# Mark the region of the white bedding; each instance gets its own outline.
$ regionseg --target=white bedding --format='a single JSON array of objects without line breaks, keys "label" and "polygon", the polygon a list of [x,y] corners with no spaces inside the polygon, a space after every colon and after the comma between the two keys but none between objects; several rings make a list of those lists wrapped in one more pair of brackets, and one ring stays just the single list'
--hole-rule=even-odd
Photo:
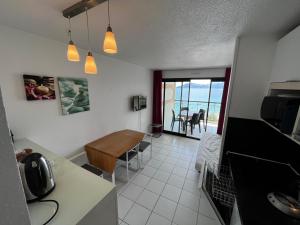
[{"label": "white bedding", "polygon": [[201,169],[204,163],[205,162],[211,166],[212,167],[216,164],[220,163],[219,162],[220,151],[221,145],[221,140],[222,136],[217,134],[205,133],[202,137],[200,141],[199,145],[195,167],[195,169],[201,172]]}]

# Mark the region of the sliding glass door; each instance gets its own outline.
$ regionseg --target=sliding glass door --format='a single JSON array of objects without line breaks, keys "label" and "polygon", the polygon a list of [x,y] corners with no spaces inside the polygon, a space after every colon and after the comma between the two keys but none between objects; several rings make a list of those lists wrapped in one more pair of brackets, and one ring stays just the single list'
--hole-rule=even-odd
[{"label": "sliding glass door", "polygon": [[186,117],[188,112],[183,109],[188,108],[189,90],[189,81],[181,81],[165,81],[163,85],[163,118],[164,130],[171,133],[185,135],[186,131],[184,127],[185,126],[183,117]]},{"label": "sliding glass door", "polygon": [[207,131],[209,132],[216,133],[219,116],[224,84],[223,79],[178,79],[174,80],[163,80],[163,117],[164,131],[169,133],[196,138],[200,138],[203,133]]}]

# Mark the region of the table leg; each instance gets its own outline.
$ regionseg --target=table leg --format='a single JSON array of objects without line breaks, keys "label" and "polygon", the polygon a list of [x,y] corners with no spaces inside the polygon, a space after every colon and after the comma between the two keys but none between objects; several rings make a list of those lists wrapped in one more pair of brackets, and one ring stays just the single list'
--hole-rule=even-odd
[{"label": "table leg", "polygon": [[128,169],[129,165],[128,156],[128,150],[126,153],[126,168],[127,182],[129,179],[129,173]]},{"label": "table leg", "polygon": [[112,182],[114,186],[115,184],[115,169],[112,174]]},{"label": "table leg", "polygon": [[141,169],[140,168],[140,164],[139,155],[139,143],[136,147],[137,153],[137,170]]}]

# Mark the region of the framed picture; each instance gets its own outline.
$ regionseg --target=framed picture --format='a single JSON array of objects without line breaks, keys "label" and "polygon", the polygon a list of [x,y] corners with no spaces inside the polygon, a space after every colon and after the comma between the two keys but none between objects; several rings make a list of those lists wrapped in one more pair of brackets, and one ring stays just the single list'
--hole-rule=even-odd
[{"label": "framed picture", "polygon": [[25,90],[26,95],[26,99],[30,101],[35,100],[51,100],[56,99],[54,84],[54,77],[40,76],[31,75],[27,75],[23,75]]},{"label": "framed picture", "polygon": [[60,94],[61,103],[62,109],[62,113],[63,115],[67,115],[81,112],[88,111],[90,110],[90,106],[88,88],[88,80],[85,78],[63,78],[59,77],[58,79],[58,83]]}]

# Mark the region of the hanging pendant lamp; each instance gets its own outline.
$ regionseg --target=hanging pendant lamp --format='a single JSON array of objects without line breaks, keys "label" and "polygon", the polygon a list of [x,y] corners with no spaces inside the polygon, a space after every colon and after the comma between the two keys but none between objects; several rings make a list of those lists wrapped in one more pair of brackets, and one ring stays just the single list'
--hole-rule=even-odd
[{"label": "hanging pendant lamp", "polygon": [[116,42],[115,38],[115,34],[112,31],[112,29],[110,25],[110,7],[109,0],[108,1],[108,25],[103,44],[103,51],[110,54],[116,54],[118,51]]},{"label": "hanging pendant lamp", "polygon": [[87,8],[85,9],[86,13],[87,29],[88,41],[89,49],[88,53],[86,57],[85,66],[85,73],[88,74],[97,74],[97,66],[95,62],[95,60],[92,54],[90,44],[89,28],[89,24]]},{"label": "hanging pendant lamp", "polygon": [[75,62],[81,61],[80,60],[80,56],[79,54],[76,46],[72,40],[71,31],[71,27],[70,16],[68,17],[69,21],[69,28],[68,32],[69,38],[69,42],[67,50],[67,57],[68,61]]}]

